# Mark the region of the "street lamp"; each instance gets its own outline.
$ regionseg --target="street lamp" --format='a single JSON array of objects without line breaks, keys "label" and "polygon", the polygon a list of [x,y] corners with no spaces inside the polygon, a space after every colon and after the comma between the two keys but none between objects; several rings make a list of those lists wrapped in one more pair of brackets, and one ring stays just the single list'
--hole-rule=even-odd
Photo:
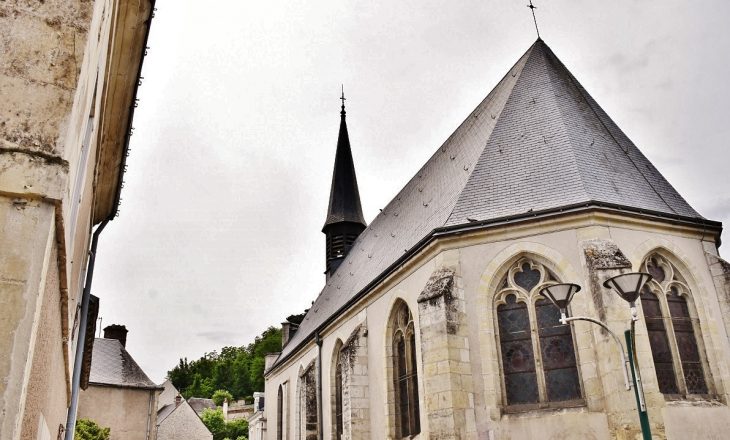
[{"label": "street lamp", "polygon": [[626,390],[631,390],[627,364],[632,370],[640,422],[644,440],[652,440],[651,432],[643,394],[643,389],[640,372],[636,356],[634,329],[638,316],[635,303],[645,283],[653,278],[650,274],[637,272],[618,275],[609,279],[604,282],[604,287],[614,290],[618,295],[630,304],[632,318],[630,324],[630,330],[625,330],[625,337],[629,352],[629,360],[627,361],[623,347],[618,336],[604,323],[592,318],[583,316],[567,317],[567,308],[575,294],[582,288],[575,284],[555,284],[541,288],[539,293],[550,299],[552,303],[560,309],[561,316],[560,320],[561,324],[566,325],[570,322],[579,320],[591,322],[602,327],[612,336],[616,343],[621,357]]}]

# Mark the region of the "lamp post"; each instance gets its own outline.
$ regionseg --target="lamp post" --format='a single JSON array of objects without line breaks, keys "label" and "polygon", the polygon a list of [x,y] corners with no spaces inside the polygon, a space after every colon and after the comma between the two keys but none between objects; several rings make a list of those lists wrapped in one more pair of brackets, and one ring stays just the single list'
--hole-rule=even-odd
[{"label": "lamp post", "polygon": [[550,299],[552,303],[560,309],[561,316],[560,323],[567,326],[570,321],[587,321],[603,327],[613,338],[618,348],[621,359],[625,384],[627,391],[631,389],[628,372],[628,368],[631,368],[637,402],[637,406],[642,433],[644,440],[652,440],[648,416],[644,399],[642,382],[636,354],[635,341],[635,322],[639,319],[635,304],[645,283],[652,279],[651,274],[635,272],[623,274],[610,278],[604,283],[604,287],[614,290],[623,299],[629,303],[632,317],[629,328],[624,333],[629,353],[628,361],[619,337],[604,323],[592,318],[583,316],[567,317],[567,308],[575,294],[582,289],[579,285],[566,283],[550,285],[541,289],[540,293]]}]

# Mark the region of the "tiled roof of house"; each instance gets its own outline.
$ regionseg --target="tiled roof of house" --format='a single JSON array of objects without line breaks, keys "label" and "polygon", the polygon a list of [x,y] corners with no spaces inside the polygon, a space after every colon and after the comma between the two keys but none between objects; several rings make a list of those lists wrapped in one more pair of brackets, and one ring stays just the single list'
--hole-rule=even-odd
[{"label": "tiled roof of house", "polygon": [[162,389],[161,387],[152,382],[118,340],[112,339],[97,338],[94,342],[89,383],[92,385],[103,385],[151,389]]},{"label": "tiled roof of house", "polygon": [[542,212],[578,207],[610,206],[666,215],[701,222],[705,221],[679,194],[598,105],[543,41],[538,39],[510,70],[499,83],[361,234],[344,261],[330,278],[293,337],[284,348],[275,365],[296,351],[300,345],[312,338],[315,330],[349,306],[354,299],[435,231],[505,219],[526,217]]},{"label": "tiled roof of house", "polygon": [[205,408],[218,409],[212,399],[204,398],[198,398],[192,397],[186,400],[194,410],[198,414],[202,413]]}]

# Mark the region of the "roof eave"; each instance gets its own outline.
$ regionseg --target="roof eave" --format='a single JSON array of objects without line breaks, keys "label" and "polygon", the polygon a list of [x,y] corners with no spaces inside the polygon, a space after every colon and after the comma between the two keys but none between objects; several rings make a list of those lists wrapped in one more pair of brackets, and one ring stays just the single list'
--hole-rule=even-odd
[{"label": "roof eave", "polygon": [[539,211],[530,212],[519,215],[503,217],[434,229],[427,235],[369,283],[319,326],[315,328],[311,334],[307,336],[288,353],[282,358],[278,358],[269,370],[263,376],[268,377],[274,372],[287,360],[297,353],[312,340],[314,334],[323,330],[341,315],[401,266],[409,259],[436,239],[449,235],[475,231],[491,227],[585,211],[595,210],[626,213],[645,218],[689,225],[700,226],[704,229],[711,228],[716,229],[716,243],[719,248],[721,243],[720,236],[722,229],[722,222],[684,216],[600,202],[592,201]]}]

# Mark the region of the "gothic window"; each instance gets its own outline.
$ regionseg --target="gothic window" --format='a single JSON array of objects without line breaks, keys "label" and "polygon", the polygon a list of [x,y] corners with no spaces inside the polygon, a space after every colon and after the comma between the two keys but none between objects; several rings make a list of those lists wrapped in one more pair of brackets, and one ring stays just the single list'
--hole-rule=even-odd
[{"label": "gothic window", "polygon": [[277,401],[277,416],[276,420],[277,426],[276,424],[277,432],[277,440],[282,440],[283,438],[283,390],[281,384],[278,388]]},{"label": "gothic window", "polygon": [[420,433],[420,422],[418,388],[417,365],[415,335],[412,315],[406,303],[401,303],[395,314],[393,326],[393,361],[396,421],[396,430],[399,438],[412,437]]},{"label": "gothic window", "polygon": [[690,305],[688,301],[691,297],[689,287],[675,267],[665,258],[658,254],[654,254],[644,262],[644,269],[654,277],[644,288],[640,297],[644,316],[648,332],[659,389],[664,394],[708,394],[708,388],[705,380],[703,360],[700,355],[701,349],[698,344],[699,322],[690,312]]},{"label": "gothic window", "polygon": [[507,405],[544,404],[581,399],[581,390],[571,326],[564,326],[559,323],[560,314],[558,309],[547,299],[539,295],[539,290],[546,285],[557,283],[556,278],[544,266],[524,258],[511,267],[497,294],[497,316],[504,388],[504,398]]},{"label": "gothic window", "polygon": [[338,354],[335,370],[335,440],[341,440],[343,432],[343,395],[342,366],[342,354],[340,351]]}]

